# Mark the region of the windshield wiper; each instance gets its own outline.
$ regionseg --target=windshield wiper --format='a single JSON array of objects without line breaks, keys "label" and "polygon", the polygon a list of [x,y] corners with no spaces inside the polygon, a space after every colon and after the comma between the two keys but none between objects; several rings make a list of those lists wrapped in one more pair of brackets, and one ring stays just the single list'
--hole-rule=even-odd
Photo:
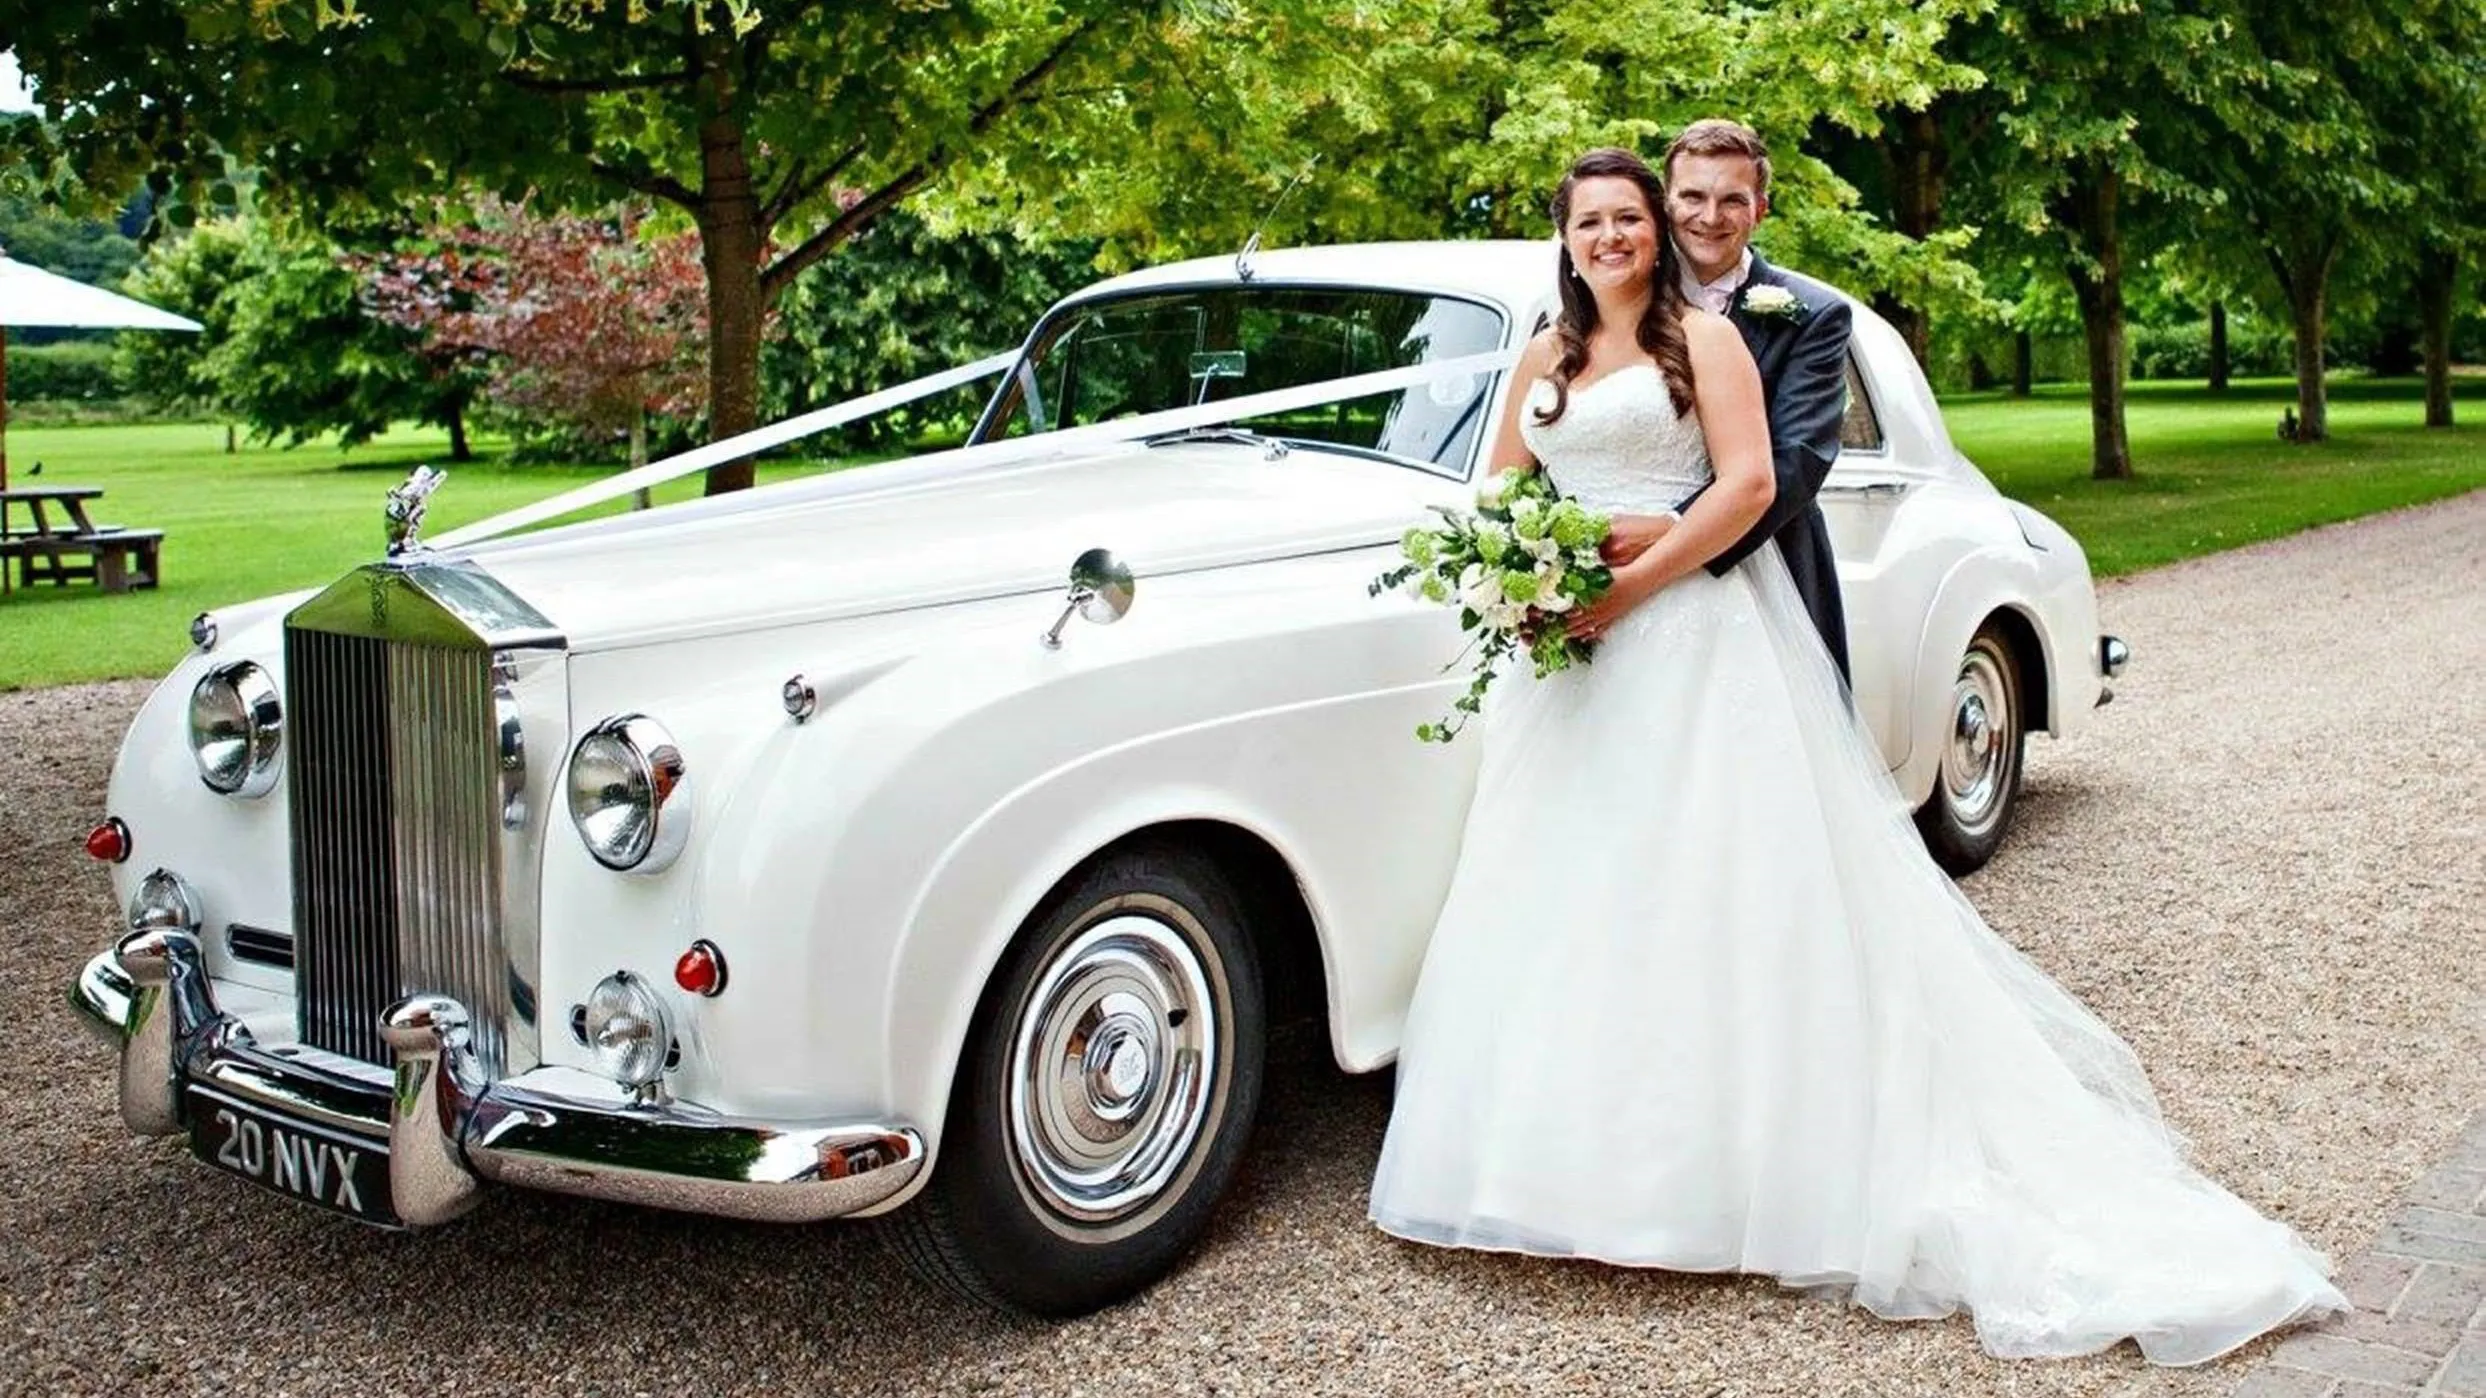
[{"label": "windshield wiper", "polygon": [[1263,450],[1265,459],[1276,460],[1286,455],[1290,449],[1290,442],[1242,428],[1222,425],[1207,425],[1173,430],[1141,438],[1144,445],[1154,447],[1161,445],[1218,442],[1256,447]]}]

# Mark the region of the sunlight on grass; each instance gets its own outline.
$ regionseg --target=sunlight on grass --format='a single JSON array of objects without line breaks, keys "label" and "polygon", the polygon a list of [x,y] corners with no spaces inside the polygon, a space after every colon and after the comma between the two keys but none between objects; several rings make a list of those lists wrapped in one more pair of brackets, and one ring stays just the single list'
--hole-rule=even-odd
[{"label": "sunlight on grass", "polygon": [[2461,426],[2429,431],[2422,426],[2422,391],[2414,380],[2349,380],[2332,385],[2329,442],[2305,447],[2277,440],[2280,410],[2293,402],[2293,383],[2281,380],[2241,382],[2225,395],[2212,395],[2196,384],[2134,384],[2127,415],[2137,478],[2120,483],[2090,480],[2090,418],[2086,393],[2077,386],[2049,386],[2025,401],[1984,394],[1948,399],[1942,406],[1955,442],[2001,490],[2053,516],[2081,541],[2098,576],[2111,576],[2385,510],[2440,499],[2486,486],[2486,384],[2459,380]]}]

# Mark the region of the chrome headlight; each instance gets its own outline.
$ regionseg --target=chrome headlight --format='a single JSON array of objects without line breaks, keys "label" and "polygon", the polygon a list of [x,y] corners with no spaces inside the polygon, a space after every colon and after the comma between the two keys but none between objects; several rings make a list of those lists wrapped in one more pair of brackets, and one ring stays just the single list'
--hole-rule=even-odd
[{"label": "chrome headlight", "polygon": [[649,981],[621,970],[600,981],[585,1002],[581,1028],[597,1069],[624,1087],[642,1090],[662,1077],[673,1044],[669,1017],[664,1001]]},{"label": "chrome headlight", "polygon": [[662,871],[674,861],[687,843],[692,802],[686,767],[678,746],[662,726],[641,714],[612,717],[596,725],[577,744],[568,763],[566,784],[571,817],[590,853],[606,867],[646,874]]},{"label": "chrome headlight", "polygon": [[283,719],[281,696],[274,681],[260,665],[239,660],[210,670],[195,686],[190,697],[188,727],[190,742],[203,782],[216,792],[248,798],[262,797],[274,788],[279,772]]}]

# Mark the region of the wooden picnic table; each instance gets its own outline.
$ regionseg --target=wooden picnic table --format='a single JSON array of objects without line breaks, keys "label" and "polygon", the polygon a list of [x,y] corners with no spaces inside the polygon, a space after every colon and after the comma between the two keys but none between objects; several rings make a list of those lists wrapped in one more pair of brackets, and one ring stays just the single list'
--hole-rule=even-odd
[{"label": "wooden picnic table", "polygon": [[162,531],[96,525],[86,505],[104,494],[100,487],[54,485],[0,488],[0,590],[44,581],[58,586],[89,579],[109,593],[157,586]]}]

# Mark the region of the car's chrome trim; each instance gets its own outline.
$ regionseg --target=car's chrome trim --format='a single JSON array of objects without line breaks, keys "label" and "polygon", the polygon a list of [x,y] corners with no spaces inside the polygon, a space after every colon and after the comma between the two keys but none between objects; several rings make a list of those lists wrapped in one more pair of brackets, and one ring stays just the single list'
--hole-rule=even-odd
[{"label": "car's chrome trim", "polygon": [[729,1117],[683,1101],[656,1106],[586,1096],[576,1071],[545,1067],[491,1083],[480,1072],[465,1008],[443,996],[417,996],[393,1006],[382,1029],[396,1060],[392,1077],[363,1076],[341,1058],[313,1062],[261,1044],[215,1005],[196,937],[174,928],[138,931],[87,964],[69,991],[70,1002],[121,1051],[121,1107],[125,1122],[140,1135],[181,1132],[182,1088],[194,1082],[269,1111],[387,1144],[393,1212],[410,1227],[445,1222],[470,1208],[483,1180],[554,1192],[759,1221],[815,1221],[859,1212],[892,1198],[919,1174],[928,1159],[921,1134],[904,1126],[864,1122],[791,1122]]},{"label": "car's chrome trim", "polygon": [[2099,637],[2100,674],[2108,679],[2119,677],[2131,660],[2131,649],[2123,639],[2110,633]]},{"label": "car's chrome trim", "polygon": [[303,1039],[385,1068],[392,1061],[378,1019],[408,986],[450,993],[473,1010],[475,1046],[488,1073],[523,1071],[541,1061],[535,989],[539,972],[538,869],[555,764],[527,761],[527,752],[559,753],[567,747],[565,640],[532,606],[479,567],[414,555],[352,573],[287,615],[287,687],[299,720],[292,803],[296,954]]}]

